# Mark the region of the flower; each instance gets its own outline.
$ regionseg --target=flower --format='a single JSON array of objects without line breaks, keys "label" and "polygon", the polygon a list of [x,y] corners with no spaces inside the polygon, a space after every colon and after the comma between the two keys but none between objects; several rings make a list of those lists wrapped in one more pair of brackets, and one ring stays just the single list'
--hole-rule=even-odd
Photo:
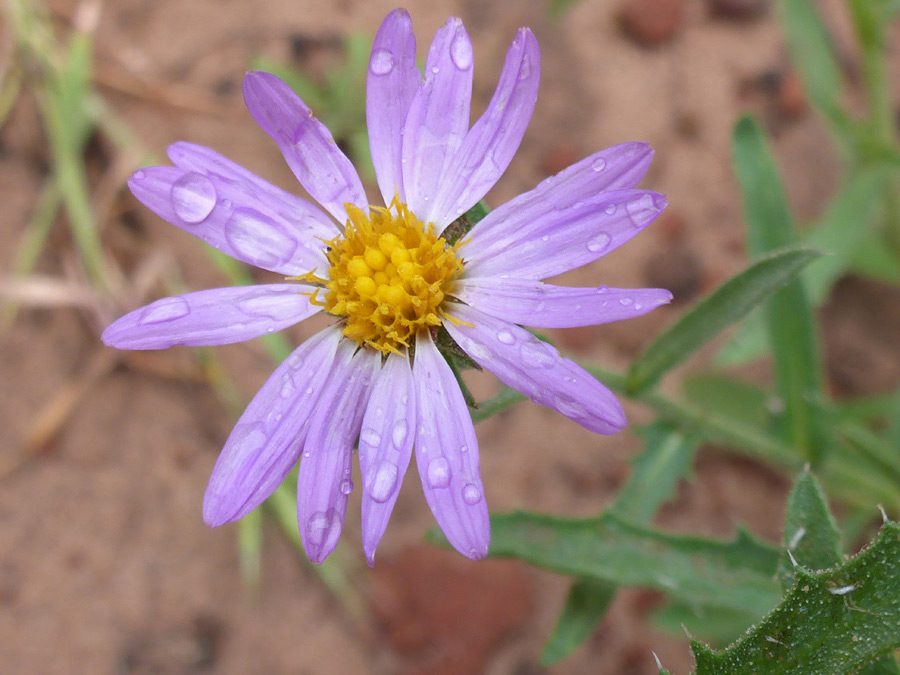
[{"label": "flower", "polygon": [[472,360],[532,399],[603,435],[615,433],[627,425],[623,410],[611,392],[580,367],[520,326],[556,328],[590,325],[637,316],[671,300],[670,292],[659,289],[567,288],[541,283],[542,279],[588,264],[630,239],[659,215],[666,203],[663,195],[634,188],[649,167],[652,151],[643,143],[625,143],[591,155],[488,214],[453,246],[441,234],[481,199],[506,169],[520,143],[537,99],[540,59],[537,42],[528,28],[519,29],[508,51],[497,88],[483,116],[469,129],[473,48],[461,21],[452,17],[438,30],[427,56],[424,81],[415,64],[415,42],[409,14],[398,9],[387,16],[375,37],[367,80],[367,122],[377,182],[387,208],[370,208],[359,176],[326,129],[282,80],[262,72],[247,73],[242,88],[251,117],[274,139],[301,185],[325,209],[285,192],[207,148],[181,142],[168,147],[173,166],[149,167],[135,172],[128,184],[135,196],[158,215],[238,260],[287,276],[284,283],[206,290],[160,300],[116,320],[103,334],[105,344],[125,349],[154,349],[180,345],[217,345],[245,340],[292,325],[324,309],[338,321],[299,346],[271,375],[238,421],[216,463],[203,503],[204,520],[213,527],[241,518],[264,501],[298,462],[298,521],[301,540],[310,559],[321,564],[339,541],[350,491],[352,450],[357,439],[361,474],[363,547],[371,565],[414,449],[426,500],[450,544],[473,560],[488,554],[489,524],[473,424],[457,380],[434,340],[440,325]]}]

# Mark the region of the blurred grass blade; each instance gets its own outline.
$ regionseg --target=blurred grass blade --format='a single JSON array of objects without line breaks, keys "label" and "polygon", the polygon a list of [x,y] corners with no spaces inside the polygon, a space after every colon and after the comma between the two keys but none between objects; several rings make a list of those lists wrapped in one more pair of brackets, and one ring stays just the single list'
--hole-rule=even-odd
[{"label": "blurred grass blade", "polygon": [[811,571],[801,566],[795,569],[795,582],[783,602],[759,624],[726,650],[714,651],[694,640],[691,646],[697,664],[696,675],[756,675],[760,673],[855,673],[876,659],[884,659],[874,672],[893,673],[891,652],[900,646],[900,564],[900,525],[887,521],[871,545],[854,558],[823,571]]},{"label": "blurred grass blade", "polygon": [[[766,302],[765,311],[770,346],[773,355],[777,388],[784,404],[783,425],[785,438],[799,449],[816,466],[825,452],[826,439],[813,413],[813,407],[820,402],[822,395],[822,377],[812,312],[801,280],[794,279]],[[759,126],[752,118],[746,117],[737,122],[733,137],[734,161],[741,191],[751,253],[756,257],[793,244],[796,238],[782,185],[775,163]]]},{"label": "blurred grass blade", "polygon": [[[660,505],[670,498],[678,481],[689,472],[700,438],[698,433],[685,434],[672,424],[658,422],[637,431],[645,443],[645,449],[634,461],[632,474],[609,510],[623,519],[642,524],[648,524]],[[562,612],[541,656],[542,664],[548,665],[566,657],[589,636],[606,611],[616,592],[616,584],[587,578],[575,579],[570,589]]]},{"label": "blurred grass blade", "polygon": [[257,597],[260,586],[260,577],[262,542],[263,538],[262,521],[262,509],[255,509],[238,522],[238,551],[241,576],[245,588],[252,597]]},{"label": "blurred grass blade", "polygon": [[767,394],[758,387],[728,376],[708,373],[684,377],[682,384],[682,390],[687,401],[704,410],[713,411],[730,419],[736,420],[749,427],[768,431],[770,417],[766,408]]},{"label": "blurred grass blade", "polygon": [[663,374],[686,359],[725,328],[741,320],[756,306],[797,276],[801,269],[822,254],[808,249],[789,249],[765,257],[728,281],[699,303],[662,334],[634,360],[629,370],[626,386],[631,394],[641,393],[656,384]]},{"label": "blurred grass blade", "polygon": [[805,245],[828,254],[817,264],[804,271],[803,278],[813,306],[819,306],[824,302],[834,283],[846,272],[855,250],[866,237],[871,235],[870,225],[878,210],[880,202],[879,198],[886,185],[887,173],[880,170],[861,170],[848,178],[832,202],[823,218],[805,237]]},{"label": "blurred grass blade", "polygon": [[557,623],[541,654],[541,665],[549,666],[569,656],[585,640],[591,635],[600,619],[604,616],[617,591],[617,584],[589,578],[577,578],[573,582],[569,590],[563,610],[558,618]]},{"label": "blurred grass blade", "polygon": [[806,92],[813,104],[826,119],[837,142],[845,144],[844,150],[851,150],[846,144],[852,139],[852,123],[840,104],[840,96],[843,85],[839,61],[831,39],[813,0],[777,0],[777,15],[785,34],[793,65],[797,69]]},{"label": "blurred grass blade", "polygon": [[785,592],[789,591],[794,582],[796,564],[808,570],[822,570],[839,564],[842,560],[842,551],[839,530],[827,504],[826,498],[818,482],[810,471],[804,470],[795,482],[787,501],[783,540],[783,550],[779,561],[778,578]]}]

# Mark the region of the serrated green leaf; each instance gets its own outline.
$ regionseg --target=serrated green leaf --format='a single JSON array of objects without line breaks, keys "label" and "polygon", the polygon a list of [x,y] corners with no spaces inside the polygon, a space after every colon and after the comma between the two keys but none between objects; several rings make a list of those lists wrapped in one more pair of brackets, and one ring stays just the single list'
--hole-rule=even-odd
[{"label": "serrated green leaf", "polygon": [[602,580],[621,585],[656,588],[675,598],[693,604],[742,609],[748,612],[762,614],[776,603],[780,595],[774,576],[777,565],[779,551],[754,539],[741,529],[733,541],[724,542],[700,537],[669,534],[626,522],[610,513],[593,519],[570,520],[520,512],[492,516],[492,540],[489,553],[493,556],[514,557],[558,573]]},{"label": "serrated green leaf", "polygon": [[768,617],[729,648],[715,652],[700,645],[692,645],[697,665],[696,675],[736,675],[766,673],[772,675],[803,673],[846,673],[853,672],[900,647],[900,526],[893,522],[886,522],[872,545],[853,558],[831,569],[814,573],[798,567],[795,573],[795,583],[783,601]]},{"label": "serrated green leaf", "polygon": [[663,374],[686,359],[722,330],[746,316],[752,309],[795,278],[802,268],[822,254],[808,249],[788,249],[765,256],[725,283],[700,302],[663,333],[633,361],[628,373],[627,388],[630,393],[637,394],[653,386]]},{"label": "serrated green leaf", "polygon": [[762,615],[719,607],[690,606],[682,602],[669,602],[652,615],[652,625],[675,635],[683,635],[685,629],[693,636],[708,641],[717,646],[726,646],[745,633],[748,627],[759,621]]},{"label": "serrated green leaf", "polygon": [[[773,356],[777,389],[784,403],[783,425],[785,438],[799,449],[815,466],[825,453],[826,437],[814,415],[814,407],[820,403],[822,396],[822,378],[812,312],[802,283],[795,279],[766,302],[765,313],[770,345]],[[796,237],[778,171],[759,125],[752,118],[744,117],[735,126],[733,138],[734,161],[740,185],[750,248],[753,255],[763,255],[773,250],[792,245]]]},{"label": "serrated green leaf", "polygon": [[[609,510],[623,519],[642,524],[649,523],[659,506],[671,496],[677,483],[690,469],[700,438],[696,433],[685,434],[672,424],[658,422],[637,431],[645,443],[644,449],[633,463],[632,474]],[[549,665],[568,656],[591,632],[605,613],[616,592],[616,585],[608,582],[581,577],[573,582],[558,621],[542,653],[542,663]]]},{"label": "serrated green leaf", "polygon": [[660,505],[671,497],[679,480],[686,476],[692,465],[694,456],[701,439],[698,433],[686,434],[673,425],[665,422],[657,422],[637,431],[644,441],[644,450],[634,459],[632,474],[618,494],[615,501],[609,510],[625,520],[641,524],[649,523]]},{"label": "serrated green leaf", "polygon": [[589,578],[578,578],[571,584],[565,604],[556,625],[541,654],[541,663],[546,666],[553,664],[569,656],[594,630],[599,619],[605,614],[617,591],[617,584]]},{"label": "serrated green leaf", "polygon": [[842,559],[840,536],[836,523],[829,509],[825,496],[813,474],[806,469],[799,476],[792,489],[787,502],[783,544],[784,548],[779,561],[778,577],[784,591],[788,591],[794,583],[794,573],[797,565],[809,570],[821,570],[838,564]]}]

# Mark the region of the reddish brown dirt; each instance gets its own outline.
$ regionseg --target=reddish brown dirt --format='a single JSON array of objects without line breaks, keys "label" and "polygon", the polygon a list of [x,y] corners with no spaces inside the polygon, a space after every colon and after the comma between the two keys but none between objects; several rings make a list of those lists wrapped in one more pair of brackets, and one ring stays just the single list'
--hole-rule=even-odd
[{"label": "reddish brown dirt", "polygon": [[[373,572],[361,564],[357,493],[353,497],[341,549],[361,589],[373,599],[376,618],[362,624],[350,618],[273,526],[267,525],[258,597],[241,586],[234,526],[209,531],[199,517],[204,485],[230,425],[228,415],[208,388],[185,378],[193,359],[180,349],[104,372],[79,397],[74,413],[50,442],[22,461],[26,441],[43,406],[97,366],[99,321],[89,312],[59,309],[22,312],[13,329],[0,337],[0,462],[0,670],[17,673],[446,673],[537,674],[539,652],[564,600],[566,580],[513,563],[474,564],[452,554],[421,548],[421,536],[433,523],[414,474],[406,481]],[[503,3],[462,0],[410,5],[422,55],[434,31],[451,14],[462,16],[476,45],[476,115],[488,101],[516,26],[533,26],[543,50],[543,85],[535,116],[516,159],[488,200],[495,206],[596,149],[627,140],[648,140],[658,153],[645,185],[668,194],[670,216],[609,257],[565,277],[567,283],[635,286],[664,282],[679,291],[678,303],[639,320],[554,335],[571,353],[619,369],[700,291],[708,290],[744,265],[740,208],[729,160],[729,131],[742,110],[758,112],[770,127],[796,215],[806,220],[818,214],[839,173],[822,126],[796,99],[796,89],[759,86],[786,69],[785,53],[770,13],[747,21],[717,19],[699,0],[687,0],[673,35],[649,52],[622,35],[619,18],[623,3],[583,0],[557,24],[545,20],[543,0]],[[97,72],[109,104],[156,155],[178,138],[209,145],[290,190],[296,187],[276,148],[242,109],[239,80],[254,54],[289,59],[292,37],[322,38],[375,29],[393,3],[385,0],[243,2],[215,0],[108,0],[97,35]],[[639,441],[628,432],[609,438],[592,435],[547,409],[524,403],[478,427],[484,478],[492,510],[526,509],[575,516],[599,512],[626,478]],[[707,449],[698,458],[695,480],[683,485],[658,522],[671,529],[728,536],[738,521],[769,541],[777,538],[788,480],[754,464]],[[552,673],[656,673],[651,650],[676,674],[691,669],[686,639],[648,628],[646,613],[655,598],[628,589],[619,595],[595,636]],[[47,167],[47,154],[31,102],[23,97],[0,136],[0,269],[6,271]],[[196,242],[150,214],[124,193],[104,221],[104,241],[128,272],[158,249],[177,260],[190,289],[223,284]],[[264,380],[272,366],[256,343],[217,349],[246,400]],[[72,246],[60,222],[38,270],[56,276],[72,265]],[[845,330],[831,361],[880,348]],[[833,374],[855,392],[865,374],[840,367]],[[857,368],[881,369],[891,344],[879,356],[856,359]],[[485,375],[472,378],[476,394],[488,395],[496,385]],[[295,343],[312,333],[316,326],[302,325],[288,333]],[[650,420],[647,411],[628,405],[633,424]],[[75,2],[53,2],[60,16],[71,16]],[[308,61],[315,70],[331,57],[325,52]]]}]

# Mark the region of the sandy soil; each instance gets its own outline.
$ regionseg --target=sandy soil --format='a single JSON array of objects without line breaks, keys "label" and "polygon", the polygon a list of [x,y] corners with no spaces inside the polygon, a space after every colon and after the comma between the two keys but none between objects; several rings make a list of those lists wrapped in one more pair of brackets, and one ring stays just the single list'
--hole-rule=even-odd
[{"label": "sandy soil", "polygon": [[[0,478],[0,652],[3,672],[52,674],[87,673],[541,673],[537,658],[564,599],[566,580],[507,561],[476,564],[420,544],[432,521],[414,475],[406,482],[373,571],[360,566],[354,579],[373,600],[374,618],[361,624],[346,614],[272,525],[266,531],[260,591],[255,598],[241,587],[233,526],[207,530],[199,514],[205,483],[229,428],[228,416],[206,386],[120,365],[82,392],[74,415],[39,454],[17,465],[38,410],[104,360],[94,320],[70,309],[23,312],[13,330],[0,336],[0,458],[18,467]],[[817,214],[839,175],[822,126],[804,107],[757,83],[786,67],[785,53],[771,15],[747,21],[715,20],[698,0],[687,0],[682,24],[670,42],[648,50],[623,37],[615,17],[620,3],[584,0],[556,25],[545,20],[542,0],[495,4],[461,0],[410,4],[422,56],[434,31],[451,13],[463,18],[475,44],[475,114],[486,106],[516,26],[531,25],[543,47],[543,85],[534,118],[517,157],[487,201],[497,205],[595,149],[628,140],[648,140],[658,153],[644,185],[668,194],[670,210],[659,223],[607,258],[566,276],[565,283],[628,286],[667,284],[677,289],[677,304],[638,320],[554,335],[570,353],[619,369],[692,299],[744,265],[740,208],[729,160],[729,133],[740,111],[757,111],[770,127],[796,215],[806,220]],[[244,111],[238,84],[250,58],[259,53],[288,60],[294,37],[319,38],[375,29],[393,4],[383,0],[241,2],[237,0],[108,0],[97,35],[98,70],[108,102],[155,154],[179,138],[211,146],[289,190],[298,189],[275,147]],[[639,443],[632,434],[596,437],[545,408],[524,404],[479,426],[484,481],[492,510],[529,509],[567,516],[599,512],[624,481]],[[706,448],[698,457],[695,478],[662,513],[658,523],[676,530],[728,536],[739,521],[769,541],[777,539],[788,480],[765,468]],[[652,649],[675,674],[691,669],[686,639],[649,628],[646,614],[659,600],[653,593],[623,590],[594,636],[552,673],[655,673]],[[6,269],[48,162],[32,104],[23,99],[0,136],[0,267]],[[177,260],[191,289],[222,285],[222,279],[191,239],[155,217],[123,192],[105,222],[105,240],[127,269],[160,249]],[[242,394],[249,398],[272,368],[257,344],[219,349]],[[889,339],[884,358],[857,358],[858,367],[836,371],[844,390],[866,389],[865,367],[881,372],[894,356]],[[39,271],[59,275],[71,260],[71,244],[59,223]],[[838,330],[828,349],[833,364],[848,352],[867,355],[867,331]],[[353,494],[341,550],[354,567],[361,563],[357,494]],[[187,372],[191,356],[176,348],[154,360],[156,371]],[[475,392],[487,396],[497,385],[484,375],[473,378]],[[829,309],[829,324],[846,326],[840,306]],[[633,424],[649,420],[646,410],[627,406]],[[315,69],[332,57],[318,49],[307,63]],[[289,331],[294,342],[316,329],[311,323]],[[52,5],[61,16],[71,15],[74,3],[60,0]],[[842,288],[854,307],[860,290]]]}]

